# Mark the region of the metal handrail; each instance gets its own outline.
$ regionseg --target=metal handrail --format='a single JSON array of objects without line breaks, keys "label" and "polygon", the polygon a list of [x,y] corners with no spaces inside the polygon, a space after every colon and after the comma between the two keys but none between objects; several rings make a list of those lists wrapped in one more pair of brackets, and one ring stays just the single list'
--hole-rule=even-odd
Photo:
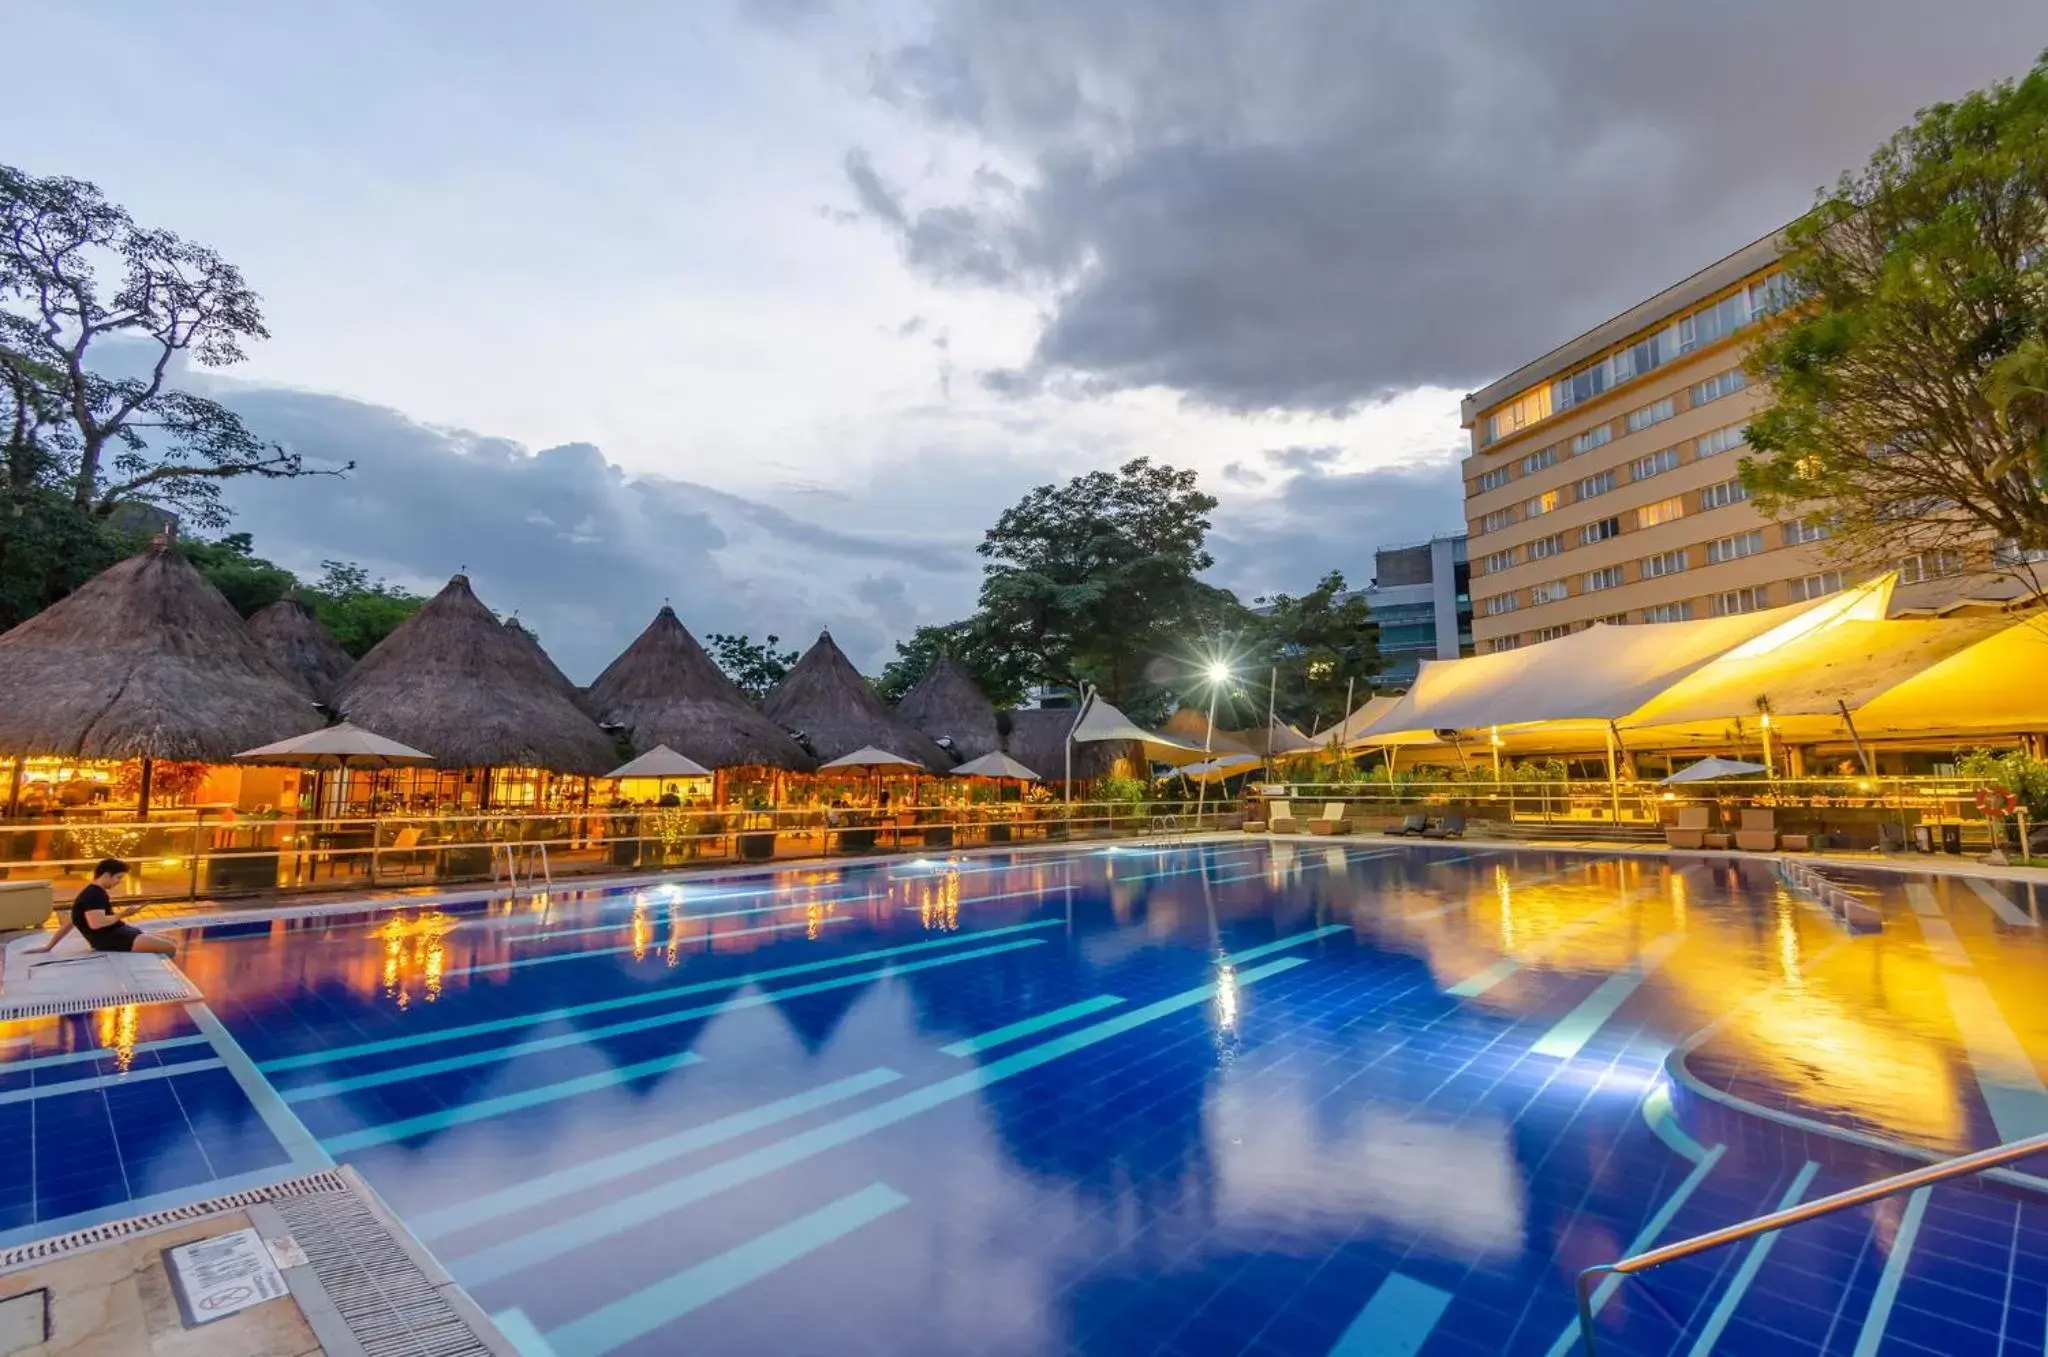
[{"label": "metal handrail", "polygon": [[1989,1170],[2048,1151],[2048,1133],[1966,1154],[1723,1227],[1613,1262],[1583,1269],[1576,1282],[1581,1337],[1587,1357],[1596,1357],[1592,1293],[1595,1280],[1610,1275],[1625,1277],[1651,1270],[1666,1263],[1908,1191]]}]

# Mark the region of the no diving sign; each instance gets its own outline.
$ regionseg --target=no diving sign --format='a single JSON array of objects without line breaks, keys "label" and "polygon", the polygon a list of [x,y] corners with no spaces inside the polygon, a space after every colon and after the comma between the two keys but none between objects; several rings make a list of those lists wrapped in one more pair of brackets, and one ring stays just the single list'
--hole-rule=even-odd
[{"label": "no diving sign", "polygon": [[186,1328],[203,1325],[259,1303],[286,1295],[288,1288],[256,1229],[244,1229],[164,1250],[164,1254]]}]

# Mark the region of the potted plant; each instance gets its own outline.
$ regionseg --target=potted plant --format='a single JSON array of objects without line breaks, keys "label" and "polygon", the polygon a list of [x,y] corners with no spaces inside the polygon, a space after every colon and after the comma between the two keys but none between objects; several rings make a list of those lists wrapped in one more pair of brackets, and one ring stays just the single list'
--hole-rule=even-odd
[{"label": "potted plant", "polygon": [[776,840],[774,821],[765,800],[758,792],[751,791],[741,800],[745,813],[741,818],[742,828],[736,837],[739,856],[743,861],[765,861],[773,858]]}]

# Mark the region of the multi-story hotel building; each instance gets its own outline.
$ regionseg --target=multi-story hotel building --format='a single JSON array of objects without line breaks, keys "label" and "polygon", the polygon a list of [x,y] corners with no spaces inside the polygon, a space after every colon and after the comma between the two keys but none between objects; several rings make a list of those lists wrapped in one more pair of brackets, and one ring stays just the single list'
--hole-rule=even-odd
[{"label": "multi-story hotel building", "polygon": [[[1782,302],[1775,236],[1748,246],[1466,398],[1461,409],[1472,447],[1464,468],[1476,648],[1483,654],[1544,640],[1599,622],[1655,623],[1742,612],[1818,597],[1844,587],[1842,573],[1828,563],[1815,525],[1769,522],[1748,502],[1737,477],[1747,423],[1765,397],[1746,383],[1742,365],[1750,325]],[[1907,573],[1948,574],[1945,563],[1911,562]]]}]

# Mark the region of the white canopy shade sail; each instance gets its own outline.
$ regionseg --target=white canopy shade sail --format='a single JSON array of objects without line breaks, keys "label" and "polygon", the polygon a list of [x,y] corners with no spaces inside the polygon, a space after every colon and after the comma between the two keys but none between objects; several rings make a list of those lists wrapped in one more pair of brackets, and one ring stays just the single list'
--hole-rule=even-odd
[{"label": "white canopy shade sail", "polygon": [[1224,755],[1209,761],[1187,765],[1176,770],[1179,774],[1197,781],[1206,782],[1219,780],[1259,768],[1263,762],[1258,756],[1247,753],[1236,753]]},{"label": "white canopy shade sail", "polygon": [[1427,731],[1395,732],[1381,738],[1363,739],[1363,733],[1374,728],[1382,718],[1403,700],[1400,695],[1378,695],[1369,699],[1341,721],[1313,738],[1317,747],[1361,748],[1369,746],[1428,744],[1438,743],[1435,736]]},{"label": "white canopy shade sail", "polygon": [[995,751],[952,768],[950,775],[957,777],[977,777],[1026,781],[1040,781],[1039,777],[1034,771],[1002,752]]},{"label": "white canopy shade sail", "polygon": [[604,776],[611,779],[644,778],[696,778],[712,776],[712,771],[665,745],[657,746]]},{"label": "white canopy shade sail", "polygon": [[431,763],[434,756],[343,721],[333,726],[236,754],[235,759],[243,762],[321,767],[417,765]]},{"label": "white canopy shade sail", "polygon": [[1843,617],[1883,618],[1895,577],[1888,575],[1861,587],[1813,603],[1690,622],[1627,626],[1597,624],[1580,632],[1515,650],[1453,660],[1425,661],[1410,692],[1351,740],[1352,745],[1372,745],[1390,734],[1581,722],[1596,731],[1633,713],[1693,672],[1746,644],[1766,651],[1791,642],[1807,631]]},{"label": "white canopy shade sail", "polygon": [[1682,784],[1736,776],[1762,776],[1769,772],[1764,765],[1713,757],[1700,760],[1661,780],[1663,785]]},{"label": "white canopy shade sail", "polygon": [[1114,706],[1097,696],[1090,696],[1069,738],[1076,742],[1119,741],[1140,743],[1149,759],[1177,766],[1205,760],[1208,756],[1199,744],[1189,744],[1178,739],[1138,726]]},{"label": "white canopy shade sail", "polygon": [[862,768],[875,769],[893,767],[903,767],[924,772],[924,765],[913,760],[873,746],[866,746],[820,765],[820,771]]},{"label": "white canopy shade sail", "polygon": [[1925,730],[1965,732],[2019,732],[2048,730],[2048,613],[2038,613],[2015,622],[1899,683],[1855,711],[1856,726],[1866,735]]},{"label": "white canopy shade sail", "polygon": [[1312,751],[1323,746],[1289,723],[1275,719],[1269,727],[1232,732],[1233,738],[1250,752],[1268,757],[1278,757]]}]

